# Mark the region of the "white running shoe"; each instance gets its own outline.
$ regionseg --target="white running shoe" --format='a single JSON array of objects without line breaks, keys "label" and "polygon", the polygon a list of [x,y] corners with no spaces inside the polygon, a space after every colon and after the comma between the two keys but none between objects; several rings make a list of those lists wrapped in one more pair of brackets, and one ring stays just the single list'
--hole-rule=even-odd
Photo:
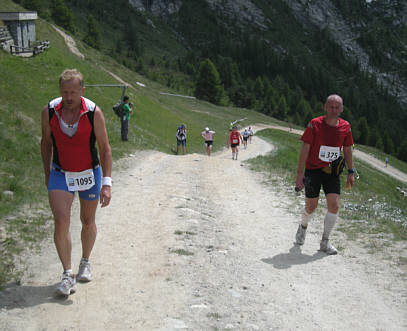
[{"label": "white running shoe", "polygon": [[82,258],[80,262],[79,269],[77,276],[77,280],[81,282],[87,282],[91,281],[91,271],[90,262]]},{"label": "white running shoe", "polygon": [[57,288],[56,293],[63,296],[68,296],[76,292],[76,280],[74,275],[73,274],[64,272],[62,276],[62,278],[61,282]]},{"label": "white running shoe", "polygon": [[328,239],[323,239],[320,244],[320,249],[323,253],[324,252],[329,255],[336,255],[338,252],[336,248],[330,243]]},{"label": "white running shoe", "polygon": [[301,224],[300,223],[296,234],[296,244],[301,245],[303,245],[305,241],[306,231],[308,229]]}]

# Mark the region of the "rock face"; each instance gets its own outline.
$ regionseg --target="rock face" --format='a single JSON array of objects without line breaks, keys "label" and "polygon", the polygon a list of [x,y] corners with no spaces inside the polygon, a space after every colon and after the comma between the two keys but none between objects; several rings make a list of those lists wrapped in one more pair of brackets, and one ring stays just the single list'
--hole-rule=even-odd
[{"label": "rock face", "polygon": [[[389,73],[384,73],[370,64],[369,56],[361,46],[357,42],[359,35],[349,24],[346,19],[333,3],[329,0],[284,0],[291,10],[296,19],[306,28],[317,29],[327,29],[331,33],[332,37],[342,48],[346,54],[360,63],[361,68],[375,75],[379,84],[381,84],[389,90],[391,94],[396,95],[403,104],[407,105],[407,87],[400,79],[397,72]],[[243,24],[249,24],[261,30],[266,30],[269,22],[269,20],[260,8],[256,6],[254,1],[250,0],[206,0],[210,7],[214,10],[239,21]],[[184,0],[128,0],[134,7],[141,11],[147,11],[151,13],[155,16],[165,18],[169,15],[176,14],[181,7]],[[395,15],[395,11],[394,0],[381,0],[380,4],[374,7],[376,11],[382,11],[384,15],[398,18],[392,24],[407,24],[407,4],[402,7],[401,12]],[[396,58],[394,63],[398,63]]]},{"label": "rock face", "polygon": [[164,17],[178,12],[182,4],[182,0],[129,0],[129,3],[139,10],[142,11],[147,11],[151,12],[155,16],[160,16]]},{"label": "rock face", "polygon": [[[327,28],[335,41],[339,44],[347,55],[358,61],[362,69],[375,75],[378,82],[388,89],[390,93],[398,97],[403,104],[407,105],[407,86],[401,82],[400,78],[397,73],[383,73],[378,69],[369,64],[369,56],[357,42],[358,34],[353,31],[351,26],[347,23],[339,10],[333,5],[331,1],[323,0],[284,0],[292,10],[297,20],[305,27],[311,27],[322,29]],[[384,15],[391,15],[391,0],[382,0]],[[399,16],[401,21],[393,23],[406,24],[407,20],[407,6],[404,6],[403,11]]]}]

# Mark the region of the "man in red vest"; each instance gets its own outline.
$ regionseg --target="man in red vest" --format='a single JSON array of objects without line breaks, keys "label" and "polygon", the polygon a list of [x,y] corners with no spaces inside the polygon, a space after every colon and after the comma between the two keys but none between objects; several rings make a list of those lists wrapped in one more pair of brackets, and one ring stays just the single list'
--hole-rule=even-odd
[{"label": "man in red vest", "polygon": [[[84,83],[82,75],[78,70],[64,70],[59,79],[60,97],[52,100],[42,111],[42,130],[41,151],[45,177],[45,183],[48,189],[50,207],[53,213],[55,226],[54,233],[54,240],[59,257],[63,267],[62,281],[57,288],[57,294],[67,296],[76,291],[76,280],[87,282],[91,280],[91,272],[89,258],[95,242],[97,230],[95,218],[98,201],[103,208],[110,203],[111,195],[111,185],[112,157],[103,114],[100,108],[92,101],[83,97],[84,89]],[[80,200],[80,216],[82,224],[81,240],[82,244],[82,255],[77,276],[72,271],[71,257],[72,245],[70,234],[70,220],[71,208],[76,190]],[[95,144],[96,142],[100,152],[100,162]]]}]

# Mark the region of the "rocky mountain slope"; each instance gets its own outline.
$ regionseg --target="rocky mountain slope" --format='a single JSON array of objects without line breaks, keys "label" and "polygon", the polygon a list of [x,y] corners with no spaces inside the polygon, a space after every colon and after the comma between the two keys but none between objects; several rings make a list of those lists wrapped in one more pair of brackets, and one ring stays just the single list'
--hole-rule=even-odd
[{"label": "rocky mountain slope", "polygon": [[[402,52],[403,56],[396,55],[389,51],[381,50],[388,61],[398,65],[390,71],[385,71],[373,64],[369,54],[359,42],[361,30],[373,28],[368,19],[379,16],[386,17],[392,26],[407,30],[407,6],[400,1],[380,0],[368,2],[364,7],[365,18],[346,16],[346,12],[338,8],[335,4],[341,2],[332,0],[280,0],[291,10],[292,14],[305,30],[326,29],[333,39],[351,59],[358,62],[362,70],[369,72],[377,78],[378,83],[388,89],[391,94],[398,97],[401,103],[407,104],[407,87],[402,76],[398,73],[397,67],[407,67],[407,43],[401,41]],[[270,6],[270,2],[249,0],[206,0],[212,10],[239,22],[241,26],[249,26],[259,31],[259,35],[263,35],[262,31],[269,29],[273,22],[262,8]],[[176,15],[183,4],[183,0],[128,0],[132,5],[140,11],[149,12],[157,18],[165,19],[172,15]],[[275,1],[270,7],[274,6],[281,1]]]}]

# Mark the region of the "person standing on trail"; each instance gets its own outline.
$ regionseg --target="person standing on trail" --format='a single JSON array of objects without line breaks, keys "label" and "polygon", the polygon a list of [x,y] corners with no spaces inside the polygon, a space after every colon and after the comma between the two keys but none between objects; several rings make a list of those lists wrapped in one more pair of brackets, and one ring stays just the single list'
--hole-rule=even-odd
[{"label": "person standing on trail", "polygon": [[387,156],[385,158],[385,167],[389,166],[388,165],[389,160]]},{"label": "person standing on trail", "polygon": [[122,141],[128,141],[128,129],[129,125],[130,115],[133,109],[133,104],[129,102],[129,98],[128,96],[124,96],[122,110],[123,108],[123,116],[121,116],[121,137]]},{"label": "person standing on trail", "polygon": [[232,129],[232,130],[229,135],[229,143],[231,147],[232,151],[232,158],[233,160],[237,160],[238,156],[238,147],[240,143],[243,139],[241,135],[237,129],[239,129],[235,125]]},{"label": "person standing on trail", "polygon": [[205,129],[201,134],[205,141],[206,151],[207,155],[210,156],[213,144],[213,138],[217,132],[209,130],[209,129],[207,126]]},{"label": "person standing on trail", "polygon": [[182,124],[182,125],[178,127],[176,135],[177,143],[177,150],[176,152],[178,155],[180,146],[182,146],[183,153],[185,156],[186,152],[186,128],[184,124]]},{"label": "person standing on trail", "polygon": [[340,154],[342,149],[346,165],[348,169],[347,186],[352,187],[354,183],[354,173],[352,155],[352,151],[353,139],[350,124],[339,117],[343,110],[343,103],[342,98],[338,95],[330,95],[327,99],[324,107],[326,115],[315,118],[310,121],[301,138],[303,144],[299,156],[296,181],[296,190],[300,190],[305,187],[305,208],[296,235],[296,244],[300,245],[304,244],[307,227],[313,213],[317,207],[321,185],[324,191],[327,203],[327,212],[324,219],[324,229],[320,246],[320,250],[330,255],[337,254],[337,250],[329,241],[329,236],[336,222],[338,215],[340,195],[340,171],[335,171],[342,158]]},{"label": "person standing on trail", "polygon": [[[42,111],[42,128],[41,151],[43,165],[45,176],[45,183],[48,189],[49,202],[54,218],[54,241],[58,255],[63,267],[62,280],[56,290],[58,294],[67,296],[76,291],[76,280],[87,282],[91,280],[91,271],[89,259],[96,239],[97,230],[95,220],[97,206],[99,200],[102,207],[108,206],[111,198],[111,185],[112,157],[103,114],[100,108],[92,101],[83,97],[84,89],[83,75],[75,69],[67,69],[60,74],[59,85],[61,96],[52,100]],[[71,261],[72,243],[70,233],[70,217],[75,191],[78,191],[80,203],[80,217],[82,225],[81,237],[82,245],[82,255],[77,276],[73,274]],[[95,144],[96,142],[100,152],[100,162]],[[101,177],[103,171],[103,181]]]}]

